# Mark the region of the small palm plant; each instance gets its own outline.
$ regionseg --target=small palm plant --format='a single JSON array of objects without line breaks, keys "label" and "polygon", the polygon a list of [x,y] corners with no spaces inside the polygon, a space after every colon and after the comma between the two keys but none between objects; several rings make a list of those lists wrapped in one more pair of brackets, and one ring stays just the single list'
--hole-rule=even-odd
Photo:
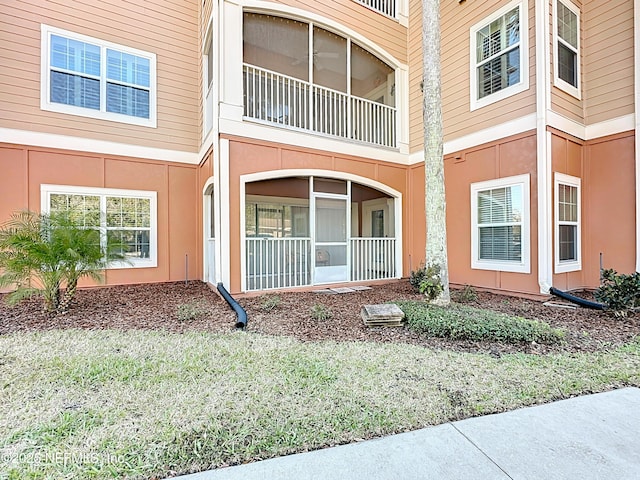
[{"label": "small palm plant", "polygon": [[124,260],[121,247],[117,245],[108,245],[106,249],[100,244],[100,231],[79,226],[68,212],[64,212],[47,215],[28,211],[13,213],[9,220],[0,226],[0,287],[14,286],[15,290],[7,296],[7,303],[14,304],[26,298],[36,295],[42,295],[44,302],[44,310],[51,315],[63,313],[67,311],[76,292],[78,281],[84,277],[90,277],[98,281],[102,281],[102,272],[110,261]]}]

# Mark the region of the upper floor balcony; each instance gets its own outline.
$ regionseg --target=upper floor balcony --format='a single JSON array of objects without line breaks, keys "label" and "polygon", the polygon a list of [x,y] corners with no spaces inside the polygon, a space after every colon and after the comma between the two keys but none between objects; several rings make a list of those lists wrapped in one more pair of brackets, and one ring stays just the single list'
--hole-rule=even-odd
[{"label": "upper floor balcony", "polygon": [[311,23],[270,15],[246,12],[243,20],[243,115],[245,119],[292,129],[312,132],[378,146],[397,148],[396,72],[392,67],[346,36],[339,35]]},{"label": "upper floor balcony", "polygon": [[358,3],[360,3],[370,8],[375,11],[392,18],[396,18],[396,13],[397,9],[396,4],[396,0],[354,0]]}]

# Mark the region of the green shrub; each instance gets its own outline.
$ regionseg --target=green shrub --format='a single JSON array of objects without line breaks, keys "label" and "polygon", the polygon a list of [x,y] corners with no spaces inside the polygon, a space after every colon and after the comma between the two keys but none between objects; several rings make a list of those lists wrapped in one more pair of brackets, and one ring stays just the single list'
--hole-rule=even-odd
[{"label": "green shrub", "polygon": [[472,303],[477,301],[478,297],[477,293],[473,287],[469,285],[465,285],[463,288],[454,292],[455,301],[462,303]]},{"label": "green shrub", "polygon": [[188,302],[190,303],[182,304],[178,305],[177,310],[177,316],[178,320],[182,322],[186,321],[190,321],[195,319],[205,314],[207,310],[200,304],[196,302]]},{"label": "green shrub", "polygon": [[85,276],[98,281],[102,281],[102,272],[111,261],[127,261],[123,254],[122,245],[113,242],[108,236],[106,246],[101,245],[100,233],[97,229],[87,228],[78,224],[78,219],[70,212],[61,212],[49,214],[41,214],[30,211],[15,212],[0,228],[0,287],[11,287],[16,289],[7,298],[7,302],[12,304],[34,295],[42,296],[44,301],[44,310],[51,315],[66,313],[77,290],[78,281]]},{"label": "green shrub", "polygon": [[550,344],[560,342],[564,337],[564,331],[559,329],[553,329],[546,323],[468,306],[452,304],[448,307],[440,307],[421,302],[396,302],[405,314],[408,326],[412,330],[432,336],[455,339],[478,340],[489,340],[510,343],[534,342]]},{"label": "green shrub", "polygon": [[320,321],[324,321],[329,319],[333,316],[330,308],[322,304],[314,304],[311,308],[311,317],[315,320]]},{"label": "green shrub", "polygon": [[640,273],[636,272],[632,274],[618,274],[614,269],[607,269],[602,272],[603,284],[595,291],[595,298],[606,306],[607,310],[613,313],[615,316],[622,317],[626,316],[629,311],[637,310],[640,306]]},{"label": "green shrub", "polygon": [[410,284],[418,291],[426,296],[427,300],[431,301],[437,297],[443,290],[443,286],[440,277],[440,271],[438,267],[432,266],[427,267],[423,264],[416,270],[411,272],[409,280]]},{"label": "green shrub", "polygon": [[269,312],[273,310],[279,306],[281,302],[280,296],[276,295],[265,295],[261,297],[260,307],[264,312]]}]

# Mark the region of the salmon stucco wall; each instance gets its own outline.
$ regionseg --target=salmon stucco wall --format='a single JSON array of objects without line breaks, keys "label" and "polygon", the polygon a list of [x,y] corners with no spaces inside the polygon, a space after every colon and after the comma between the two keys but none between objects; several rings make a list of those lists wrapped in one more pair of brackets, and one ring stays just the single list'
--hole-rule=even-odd
[{"label": "salmon stucco wall", "polygon": [[[539,294],[537,267],[537,186],[536,163],[536,133],[526,133],[449,155],[445,157],[445,178],[446,188],[449,273],[451,283],[461,285],[467,284],[477,287],[502,290],[506,292],[533,294]],[[478,182],[512,176],[530,174],[530,260],[531,270],[529,274],[475,269],[471,269],[471,201],[470,184]]]},{"label": "salmon stucco wall", "polygon": [[583,250],[583,266],[586,286],[595,287],[599,285],[599,257],[602,252],[604,268],[612,268],[621,273],[632,273],[635,269],[636,242],[635,231],[635,152],[633,131],[588,142],[585,147],[584,189],[583,194],[584,229],[587,233]]},{"label": "salmon stucco wall", "polygon": [[[202,278],[202,256],[198,233],[200,221],[198,205],[201,199],[196,166],[123,157],[109,157],[86,153],[4,144],[0,144],[0,222],[7,220],[13,211],[28,209],[39,212],[41,207],[40,194],[42,184],[66,185],[84,187],[127,189],[155,191],[157,195],[158,262],[156,268],[129,268],[108,270],[105,275],[105,284],[126,284],[171,281]],[[185,258],[189,259],[187,272]]]},{"label": "salmon stucco wall", "polygon": [[[234,137],[229,137],[229,164],[230,177],[229,194],[230,216],[230,252],[231,288],[232,293],[239,293],[241,289],[241,247],[240,176],[252,173],[275,171],[289,169],[322,170],[347,173],[374,180],[400,192],[403,198],[402,224],[405,229],[412,219],[411,209],[414,208],[408,195],[409,185],[408,167],[368,159],[345,156],[313,150]],[[403,273],[408,276],[409,262],[407,252],[412,252],[414,239],[405,233],[403,237]],[[421,204],[416,208],[424,209]]]},{"label": "salmon stucco wall", "polygon": [[[551,129],[551,136],[552,168],[554,186],[552,190],[553,206],[556,202],[555,179],[557,173],[568,175],[581,179],[581,195],[584,200],[587,186],[584,181],[584,142],[559,131]],[[555,273],[555,257],[556,241],[555,224],[556,220],[554,207],[552,223],[553,229],[553,245],[554,265],[553,286],[561,290],[573,290],[585,286],[585,266],[592,259],[582,258],[583,269],[577,271],[562,273]],[[581,243],[584,247],[587,238],[585,225],[583,224],[581,232]],[[582,208],[583,220],[585,212]]]},{"label": "salmon stucco wall", "polygon": [[557,130],[551,130],[553,168],[554,174],[561,173],[581,178],[581,240],[582,270],[554,275],[553,283],[556,288],[567,290],[598,287],[600,280],[600,254],[602,254],[603,268],[612,268],[622,273],[632,273],[635,268],[635,179],[634,133],[629,132],[584,142]]}]

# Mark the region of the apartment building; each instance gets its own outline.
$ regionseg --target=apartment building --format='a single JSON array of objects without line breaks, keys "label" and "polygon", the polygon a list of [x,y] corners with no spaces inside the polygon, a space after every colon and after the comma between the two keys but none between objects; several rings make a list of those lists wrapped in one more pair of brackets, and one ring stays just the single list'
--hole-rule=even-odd
[{"label": "apartment building", "polygon": [[[416,0],[236,0],[74,1],[0,0],[0,173],[0,220],[24,208],[46,212],[74,209],[88,225],[123,243],[131,264],[108,269],[107,284],[173,281],[188,278],[224,284],[232,293],[376,281],[405,277],[424,260],[425,237],[421,81],[421,2]],[[563,289],[597,286],[601,252],[604,266],[628,272],[638,268],[638,181],[635,132],[638,121],[635,1],[521,0],[441,1],[444,128],[450,281],[513,293],[540,294],[552,286]]]}]

